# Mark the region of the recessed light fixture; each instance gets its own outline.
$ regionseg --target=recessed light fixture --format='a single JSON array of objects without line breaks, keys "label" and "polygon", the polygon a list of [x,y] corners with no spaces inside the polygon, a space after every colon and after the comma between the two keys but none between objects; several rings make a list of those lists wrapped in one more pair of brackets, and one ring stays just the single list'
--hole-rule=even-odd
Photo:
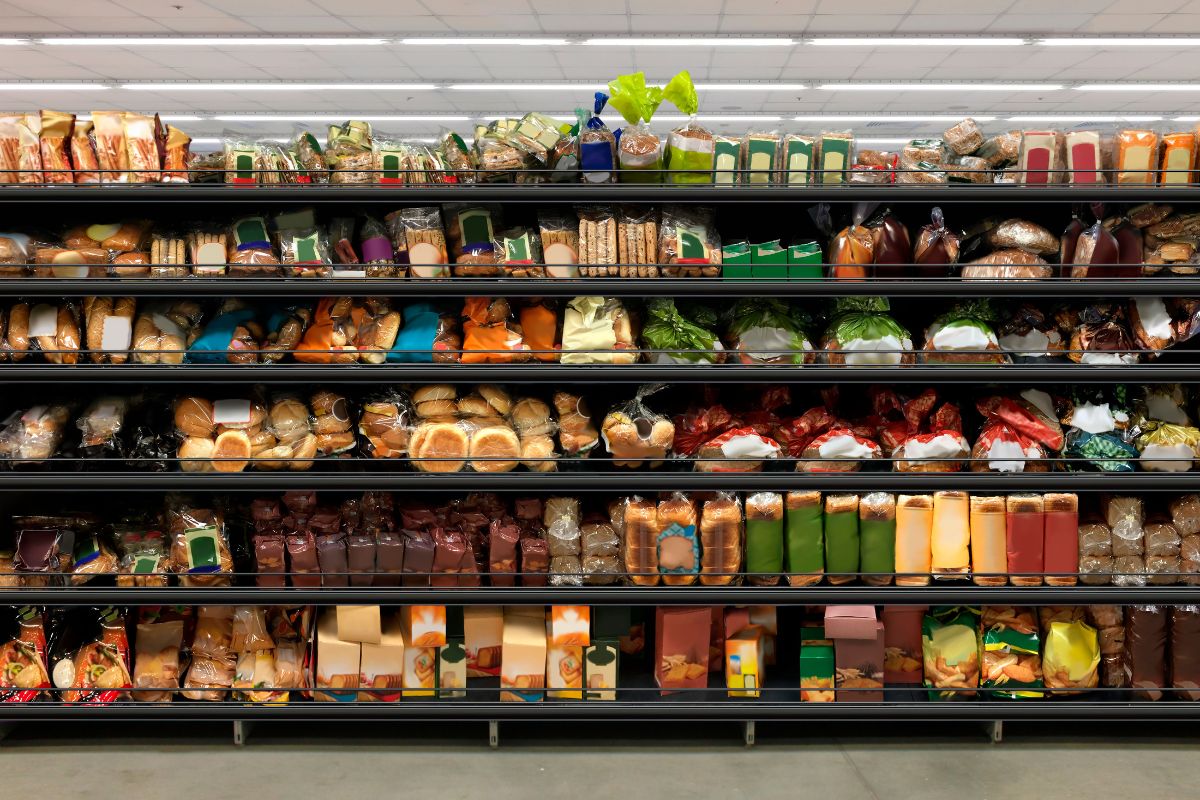
[{"label": "recessed light fixture", "polygon": [[1019,92],[1060,90],[1064,87],[1059,84],[953,83],[940,84],[936,83],[858,83],[856,84],[825,84],[818,86],[820,90],[834,91],[890,92],[951,91],[969,92],[974,91],[1004,91]]},{"label": "recessed light fixture", "polygon": [[165,37],[146,36],[142,37],[50,37],[37,39],[38,44],[52,46],[202,46],[219,47],[266,46],[370,46],[387,44],[389,40],[378,38],[273,37]]},{"label": "recessed light fixture", "polygon": [[705,83],[695,85],[696,90],[702,92],[774,92],[781,91],[794,92],[803,91],[808,88],[805,84],[783,83],[735,83],[719,84]]},{"label": "recessed light fixture", "polygon": [[429,37],[401,38],[400,43],[404,45],[427,46],[435,45],[452,46],[487,46],[491,45],[504,46],[563,46],[571,44],[571,40],[560,38],[511,38],[499,37]]},{"label": "recessed light fixture", "polygon": [[1021,115],[1005,117],[1006,121],[1015,122],[1046,122],[1050,123],[1067,122],[1153,122],[1162,120],[1162,116],[1146,115],[1111,115],[1103,114],[1095,115],[1091,114],[1057,115],[1051,114],[1049,115]]},{"label": "recessed light fixture", "polygon": [[538,83],[464,83],[462,84],[450,84],[447,88],[457,91],[476,91],[480,92],[501,91],[585,91],[589,92],[607,90],[607,84],[572,84]]},{"label": "recessed light fixture", "polygon": [[916,46],[925,47],[936,46],[959,47],[982,46],[1024,46],[1028,41],[1024,39],[1013,37],[830,37],[804,40],[806,44],[816,46],[857,46],[861,47]]},{"label": "recessed light fixture", "polygon": [[0,83],[0,93],[14,91],[98,91],[110,89],[106,84],[97,83]]},{"label": "recessed light fixture", "polygon": [[333,84],[303,83],[239,83],[203,82],[191,83],[162,82],[158,83],[135,83],[121,84],[120,88],[132,91],[260,91],[266,92],[277,91],[431,91],[437,88],[435,84],[383,84],[361,83]]},{"label": "recessed light fixture", "polygon": [[1164,36],[1162,37],[1104,37],[1046,38],[1036,40],[1036,44],[1046,46],[1124,47],[1185,47],[1200,46],[1200,38],[1178,37]]},{"label": "recessed light fixture", "polygon": [[263,114],[233,114],[215,115],[212,119],[221,121],[258,122],[341,122],[348,120],[383,121],[468,121],[472,118],[467,115],[368,115],[348,113],[338,114],[307,114],[285,115]]},{"label": "recessed light fixture", "polygon": [[739,47],[794,46],[797,42],[790,38],[749,37],[702,38],[680,36],[682,37],[649,37],[627,38],[602,37],[586,39],[581,43],[591,46],[656,47],[722,47],[726,46]]},{"label": "recessed light fixture", "polygon": [[1110,84],[1081,84],[1074,87],[1076,90],[1083,91],[1124,92],[1130,91],[1145,92],[1167,92],[1200,91],[1200,83],[1155,84],[1139,83],[1112,83]]},{"label": "recessed light fixture", "polygon": [[[804,122],[958,122],[964,118],[960,115],[802,115],[791,118],[795,121]],[[971,115],[974,120],[981,122],[995,121],[996,116],[989,116]]]}]

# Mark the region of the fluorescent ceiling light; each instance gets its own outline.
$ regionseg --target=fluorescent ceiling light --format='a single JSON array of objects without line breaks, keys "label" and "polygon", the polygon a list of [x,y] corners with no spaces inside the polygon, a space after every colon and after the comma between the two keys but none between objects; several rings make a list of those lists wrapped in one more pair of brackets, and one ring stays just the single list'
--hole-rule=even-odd
[{"label": "fluorescent ceiling light", "polygon": [[1195,122],[1200,121],[1200,116],[1194,115],[1189,115],[1187,116],[1177,116],[1172,118],[1172,121],[1185,122]]},{"label": "fluorescent ceiling light", "polygon": [[[698,114],[694,118],[699,121],[726,122],[749,121],[780,121],[783,117],[776,115],[722,115]],[[655,115],[652,120],[666,122],[686,122],[693,118],[686,115]]]},{"label": "fluorescent ceiling light", "polygon": [[1125,91],[1154,92],[1200,91],[1200,83],[1155,84],[1137,83],[1115,83],[1111,84],[1083,84],[1073,87],[1078,91],[1102,91],[1121,92]]},{"label": "fluorescent ceiling light", "polygon": [[206,119],[206,117],[198,115],[182,114],[160,114],[159,116],[160,120],[167,122],[194,121],[198,121]]},{"label": "fluorescent ceiling light", "polygon": [[595,46],[655,47],[659,46],[704,47],[736,46],[745,47],[774,46],[792,46],[797,43],[790,38],[746,37],[704,38],[682,36],[669,38],[665,37],[613,38],[593,38],[585,40],[582,44]]},{"label": "fluorescent ceiling light", "polygon": [[831,37],[806,40],[806,44],[817,46],[941,46],[958,47],[981,46],[1022,46],[1026,44],[1026,39],[1011,37]]},{"label": "fluorescent ceiling light", "polygon": [[897,92],[910,91],[960,91],[964,92],[977,91],[1009,91],[1013,92],[1032,91],[1054,91],[1064,88],[1059,84],[952,83],[941,84],[933,83],[861,83],[857,84],[820,84],[819,89],[829,91]]},{"label": "fluorescent ceiling light", "polygon": [[346,113],[342,114],[298,114],[294,115],[248,114],[234,114],[216,115],[212,119],[222,121],[253,122],[343,122],[347,120],[380,121],[469,121],[472,117],[465,115],[366,115]]},{"label": "fluorescent ceiling light", "polygon": [[431,91],[437,88],[435,84],[383,84],[361,83],[337,84],[299,83],[227,83],[213,82],[183,83],[162,82],[158,83],[135,83],[121,84],[120,88],[133,91],[337,91]]},{"label": "fluorescent ceiling light", "polygon": [[163,37],[146,36],[142,37],[54,37],[37,39],[38,44],[56,46],[208,46],[214,47],[237,46],[362,46],[387,44],[389,40],[377,38],[272,37]]},{"label": "fluorescent ceiling light", "polygon": [[748,84],[729,83],[725,84],[695,84],[696,91],[707,92],[751,92],[802,91],[808,88],[805,84],[777,83],[752,83]]},{"label": "fluorescent ceiling light", "polygon": [[1162,116],[1144,115],[1096,115],[1088,114],[1066,115],[1021,115],[1006,117],[1006,121],[1017,122],[1117,122],[1123,121],[1136,122],[1147,122],[1162,121]]},{"label": "fluorescent ceiling light", "polygon": [[459,91],[476,91],[480,92],[499,91],[599,91],[608,89],[606,84],[566,84],[544,83],[485,83],[465,84],[449,84],[448,89]]},{"label": "fluorescent ceiling light", "polygon": [[1192,38],[1164,36],[1162,37],[1097,37],[1053,38],[1037,39],[1036,44],[1047,46],[1125,47],[1187,47],[1200,45],[1200,38]]},{"label": "fluorescent ceiling light", "polygon": [[19,91],[93,91],[108,90],[109,86],[98,83],[46,83],[0,83],[0,92]]},{"label": "fluorescent ceiling light", "polygon": [[30,40],[17,38],[0,38],[0,46],[16,46],[30,44]]},{"label": "fluorescent ceiling light", "polygon": [[[963,115],[802,115],[791,118],[795,121],[804,122],[957,122],[963,119]],[[973,120],[983,122],[994,121],[996,116],[988,116],[972,115]]]},{"label": "fluorescent ceiling light", "polygon": [[516,46],[562,46],[571,44],[570,40],[559,38],[527,38],[481,37],[468,38],[460,37],[421,37],[419,38],[404,38],[400,40],[400,44],[421,46],[432,45],[459,46],[497,45]]}]

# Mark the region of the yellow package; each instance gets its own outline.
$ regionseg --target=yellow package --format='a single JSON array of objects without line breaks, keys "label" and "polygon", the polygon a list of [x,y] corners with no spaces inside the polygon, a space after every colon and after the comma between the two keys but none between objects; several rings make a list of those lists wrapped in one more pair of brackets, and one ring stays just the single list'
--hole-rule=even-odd
[{"label": "yellow package", "polygon": [[922,628],[922,644],[924,668],[924,682],[931,699],[940,700],[967,699],[976,696],[980,678],[979,609],[965,607],[937,607],[924,617]]},{"label": "yellow package", "polygon": [[[1046,687],[1054,689],[1089,689],[1098,686],[1099,647],[1098,636],[1096,629],[1081,621],[1069,622],[1051,622],[1046,633],[1042,664],[1044,683]],[[1075,694],[1080,692],[1059,692],[1054,694]]]}]

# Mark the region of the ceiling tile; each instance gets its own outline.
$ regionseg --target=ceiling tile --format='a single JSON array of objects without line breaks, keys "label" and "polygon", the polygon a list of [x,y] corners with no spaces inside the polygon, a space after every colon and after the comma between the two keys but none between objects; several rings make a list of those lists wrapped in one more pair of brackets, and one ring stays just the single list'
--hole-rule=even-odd
[{"label": "ceiling tile", "polygon": [[430,9],[418,0],[311,0],[317,5],[334,15],[341,16],[384,16],[406,17],[410,15],[430,15]]},{"label": "ceiling tile", "polygon": [[[493,16],[471,15],[440,15],[439,19],[454,32],[475,33],[517,32],[535,35],[541,31],[536,16],[532,14],[500,13]],[[484,51],[490,48],[479,48]]]},{"label": "ceiling tile", "polygon": [[1105,16],[1114,14],[1165,13],[1172,13],[1177,11],[1187,4],[1189,0],[1116,0],[1104,10]]},{"label": "ceiling tile", "polygon": [[1109,14],[1105,13],[1094,17],[1078,30],[1082,32],[1123,34],[1142,33],[1150,30],[1167,16],[1161,13],[1127,14]]},{"label": "ceiling tile", "polygon": [[439,16],[458,16],[462,15],[479,16],[491,16],[509,14],[531,14],[533,10],[527,0],[431,0],[424,5]]},{"label": "ceiling tile", "polygon": [[805,14],[815,13],[820,0],[730,0],[726,4],[725,11],[726,15],[762,15],[768,18],[784,15]]},{"label": "ceiling tile", "polygon": [[817,15],[844,15],[854,10],[865,20],[880,14],[902,14],[908,12],[913,6],[916,0],[872,0],[868,3],[850,6],[843,0],[820,0],[816,11]]},{"label": "ceiling tile", "polygon": [[196,0],[113,0],[119,5],[137,14],[153,18],[162,17],[192,17],[217,16],[221,13],[210,6]]},{"label": "ceiling tile", "polygon": [[692,31],[716,31],[719,19],[718,15],[690,14],[685,17],[675,14],[644,14],[634,15],[631,19],[632,30],[638,33],[679,33],[682,20],[686,19],[687,25]]},{"label": "ceiling tile", "polygon": [[247,23],[253,25],[270,34],[327,34],[331,35],[355,33],[356,29],[343,20],[326,16],[249,16],[241,18]]},{"label": "ceiling tile", "polygon": [[400,19],[388,16],[349,16],[345,18],[346,22],[356,29],[362,32],[382,35],[409,34],[423,35],[429,33],[446,33],[450,31],[449,27],[434,15],[410,16]]},{"label": "ceiling tile", "polygon": [[[627,6],[625,0],[587,0],[586,7],[575,7],[582,14],[627,14]],[[536,13],[543,14],[564,14],[573,10],[562,0],[528,0]]]},{"label": "ceiling tile", "polygon": [[65,20],[70,17],[127,17],[136,16],[135,12],[126,9],[109,0],[6,0],[27,14],[42,15]]},{"label": "ceiling tile", "polygon": [[161,23],[173,32],[184,34],[239,34],[248,33],[252,34],[261,33],[258,28],[238,18],[224,15],[220,16],[167,18],[158,19]]},{"label": "ceiling tile", "polygon": [[1114,0],[1055,0],[1051,3],[1044,0],[1017,0],[1006,10],[1009,15],[1029,14],[1040,15],[1070,13],[1098,13],[1111,4]]},{"label": "ceiling tile", "polygon": [[206,3],[219,11],[235,15],[252,15],[256,17],[275,16],[321,16],[327,13],[309,0],[205,0]]},{"label": "ceiling tile", "polygon": [[[692,14],[716,14],[721,12],[725,4],[723,0],[691,0],[683,7],[675,0],[628,0],[629,12],[635,15],[653,15],[685,12],[683,16],[679,16],[677,28],[681,30],[693,31],[710,30],[707,26],[698,26],[692,22]],[[736,0],[732,4],[737,5]]]},{"label": "ceiling tile", "polygon": [[47,20],[43,17],[31,16],[5,16],[3,20],[5,32],[10,35],[17,34],[27,34],[34,35],[63,33],[70,31],[67,27],[59,23]]},{"label": "ceiling tile", "polygon": [[1149,31],[1155,33],[1196,34],[1200,34],[1200,13],[1193,13],[1189,14],[1172,14],[1167,16],[1162,20],[1154,25]]},{"label": "ceiling tile", "polygon": [[140,17],[85,17],[73,18],[69,17],[63,19],[64,24],[74,32],[82,34],[125,34],[134,35],[171,33],[170,29],[152,20]]},{"label": "ceiling tile", "polygon": [[538,14],[543,30],[549,33],[627,33],[631,31],[629,17],[623,14]]},{"label": "ceiling tile", "polygon": [[985,29],[996,19],[996,14],[914,14],[906,16],[896,31],[910,34],[933,33],[949,33],[972,34]]},{"label": "ceiling tile", "polygon": [[1090,14],[1084,13],[1036,14],[1020,14],[1008,13],[1000,15],[988,30],[994,32],[1033,33],[1071,33],[1091,19]]},{"label": "ceiling tile", "polygon": [[866,16],[843,14],[818,14],[811,19],[808,31],[813,32],[843,33],[849,35],[861,35],[873,33],[890,33],[895,29],[904,17],[900,14],[874,14]]},{"label": "ceiling tile", "polygon": [[958,16],[966,14],[1000,13],[1006,11],[1013,4],[1014,0],[973,0],[966,8],[960,0],[917,0],[911,13],[923,15],[932,14],[944,14],[950,16]]},{"label": "ceiling tile", "polygon": [[[753,33],[778,35],[801,34],[807,29],[812,17],[806,14],[787,14],[770,16],[748,15],[732,15],[726,14],[721,17],[719,28],[720,33]],[[764,50],[770,50],[775,48],[764,48]]]}]

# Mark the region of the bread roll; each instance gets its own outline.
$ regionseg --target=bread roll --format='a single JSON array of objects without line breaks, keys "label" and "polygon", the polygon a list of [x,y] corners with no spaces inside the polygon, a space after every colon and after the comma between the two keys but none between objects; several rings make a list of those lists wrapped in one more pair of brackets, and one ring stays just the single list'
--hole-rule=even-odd
[{"label": "bread roll", "polygon": [[[414,459],[414,465],[419,471],[441,473],[461,471],[465,466],[469,448],[469,438],[462,426],[453,422],[440,422],[420,425],[416,430],[410,443],[410,456]],[[445,460],[427,461],[422,459],[447,459]]]},{"label": "bread roll", "polygon": [[550,407],[542,400],[526,397],[517,401],[511,408],[510,418],[514,429],[522,436],[549,435],[552,431],[552,426],[550,420]]},{"label": "bread roll", "polygon": [[241,472],[248,466],[251,455],[251,445],[249,437],[245,430],[227,430],[218,435],[215,441],[212,457],[216,459],[235,459],[233,460],[213,460],[212,469],[219,472]]},{"label": "bread roll", "polygon": [[311,432],[310,420],[307,406],[296,397],[286,396],[273,401],[269,414],[269,426],[275,437],[284,442],[291,442]]},{"label": "bread roll", "polygon": [[176,403],[174,416],[176,429],[187,437],[195,437],[212,438],[214,434],[213,407],[211,402],[203,398],[189,396],[178,399]]},{"label": "bread roll", "polygon": [[184,460],[179,463],[183,472],[205,472],[212,471],[213,467],[212,459],[215,448],[215,443],[211,438],[190,436],[182,442],[177,452],[177,458],[182,459],[197,459],[190,461]]},{"label": "bread roll", "polygon": [[552,459],[554,455],[554,447],[553,440],[547,435],[535,435],[521,438],[521,452],[522,462],[529,470],[537,472],[545,472],[556,471],[558,465]]},{"label": "bread roll", "polygon": [[412,395],[413,402],[418,404],[429,401],[436,400],[449,400],[454,401],[457,397],[457,390],[453,385],[441,384],[435,384],[422,387],[416,390]]},{"label": "bread roll", "polygon": [[416,411],[418,416],[426,418],[445,417],[452,417],[458,415],[459,411],[458,403],[454,400],[439,399],[437,400],[430,400],[416,403]]},{"label": "bread roll", "polygon": [[508,392],[499,386],[487,384],[482,384],[476,387],[476,392],[482,396],[494,410],[495,413],[501,416],[508,416],[512,408],[512,400]]},{"label": "bread roll", "polygon": [[[469,447],[469,454],[472,460],[471,465],[474,470],[480,472],[506,472],[514,470],[522,453],[522,449],[516,433],[511,428],[500,426],[492,426],[478,430],[472,435]],[[475,459],[502,459],[500,460],[473,460]]]}]

